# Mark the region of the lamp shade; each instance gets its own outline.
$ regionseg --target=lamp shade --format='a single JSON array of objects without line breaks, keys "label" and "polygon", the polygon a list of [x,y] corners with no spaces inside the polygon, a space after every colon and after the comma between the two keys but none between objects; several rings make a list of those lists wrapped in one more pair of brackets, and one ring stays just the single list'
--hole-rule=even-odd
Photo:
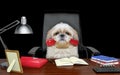
[{"label": "lamp shade", "polygon": [[21,19],[21,24],[17,26],[16,31],[15,29],[15,34],[33,34],[32,28],[27,24],[27,20],[25,16],[24,15]]}]

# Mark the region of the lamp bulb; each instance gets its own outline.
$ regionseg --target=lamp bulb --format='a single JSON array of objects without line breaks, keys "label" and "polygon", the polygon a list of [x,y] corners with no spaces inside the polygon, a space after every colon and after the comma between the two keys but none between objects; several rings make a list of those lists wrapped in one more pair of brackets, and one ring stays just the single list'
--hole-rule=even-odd
[{"label": "lamp bulb", "polygon": [[25,16],[22,16],[21,19],[21,23],[22,25],[26,25],[27,24],[27,20]]}]

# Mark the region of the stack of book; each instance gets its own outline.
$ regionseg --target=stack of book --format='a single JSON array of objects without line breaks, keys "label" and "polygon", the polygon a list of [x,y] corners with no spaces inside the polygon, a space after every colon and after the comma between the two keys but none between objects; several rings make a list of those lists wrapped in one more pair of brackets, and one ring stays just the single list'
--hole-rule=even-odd
[{"label": "stack of book", "polygon": [[102,65],[114,65],[119,64],[119,59],[114,57],[111,57],[103,55],[99,55],[97,56],[93,56],[91,57],[91,61],[95,62]]}]

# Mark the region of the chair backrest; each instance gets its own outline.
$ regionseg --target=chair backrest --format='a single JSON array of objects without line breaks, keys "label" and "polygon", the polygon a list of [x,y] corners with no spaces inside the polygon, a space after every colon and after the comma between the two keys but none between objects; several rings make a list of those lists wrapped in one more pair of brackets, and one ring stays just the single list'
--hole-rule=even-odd
[{"label": "chair backrest", "polygon": [[75,30],[76,28],[77,33],[78,31],[79,41],[79,48],[81,44],[82,46],[82,36],[81,38],[82,34],[81,36],[80,23],[80,15],[77,13],[46,13],[44,16],[43,29],[43,35],[42,46],[43,50],[46,50],[46,46],[47,48],[46,43],[46,38],[48,30],[50,29],[55,25],[60,22],[64,22],[70,24]]}]

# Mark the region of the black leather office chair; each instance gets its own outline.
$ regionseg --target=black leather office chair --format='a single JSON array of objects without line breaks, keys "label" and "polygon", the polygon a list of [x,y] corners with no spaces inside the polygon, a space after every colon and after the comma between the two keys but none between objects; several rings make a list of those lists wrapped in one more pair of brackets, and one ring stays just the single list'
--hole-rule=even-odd
[{"label": "black leather office chair", "polygon": [[79,43],[80,41],[78,49],[80,59],[81,58],[87,58],[92,56],[90,55],[95,55],[100,54],[100,52],[94,48],[89,46],[84,46],[82,42],[81,28],[80,25],[80,15],[77,13],[46,13],[44,16],[43,31],[42,48],[41,46],[41,48],[39,47],[34,47],[27,53],[30,54],[34,55],[34,53],[36,57],[45,57],[46,55],[46,50],[47,52],[46,47],[47,49],[46,42],[46,38],[48,30],[50,29],[55,25],[60,22],[64,22],[70,24],[75,30],[76,28],[76,30],[78,33],[79,39]]}]

